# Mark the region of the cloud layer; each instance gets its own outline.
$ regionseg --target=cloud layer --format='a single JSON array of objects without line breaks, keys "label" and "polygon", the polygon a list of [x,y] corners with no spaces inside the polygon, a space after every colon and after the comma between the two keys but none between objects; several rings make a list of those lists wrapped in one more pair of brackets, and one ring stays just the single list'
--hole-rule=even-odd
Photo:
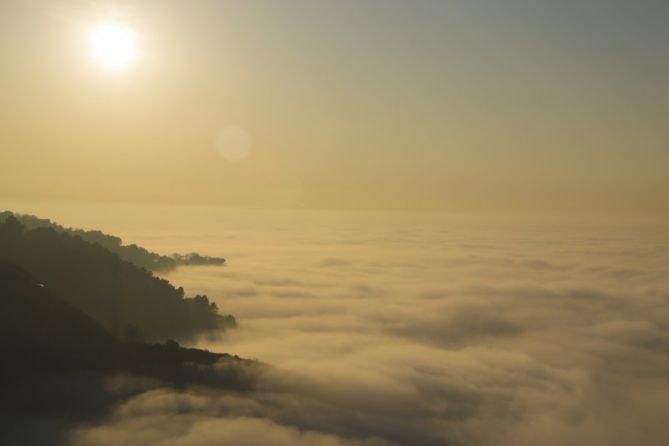
[{"label": "cloud layer", "polygon": [[665,232],[640,227],[614,228],[603,226],[492,224],[474,226],[431,219],[423,221],[315,218],[309,220],[279,217],[263,224],[244,225],[235,220],[222,229],[194,237],[192,233],[171,233],[169,239],[150,238],[167,253],[189,243],[194,249],[229,258],[227,267],[187,267],[170,274],[168,278],[191,293],[208,293],[224,310],[237,316],[241,326],[221,339],[201,339],[199,346],[259,359],[273,366],[261,375],[254,393],[235,393],[206,389],[154,389],[122,404],[106,424],[82,428],[73,433],[74,444],[99,445],[131,443],[193,445],[539,445],[661,445],[669,435],[669,426],[662,419],[669,409],[669,251]]}]

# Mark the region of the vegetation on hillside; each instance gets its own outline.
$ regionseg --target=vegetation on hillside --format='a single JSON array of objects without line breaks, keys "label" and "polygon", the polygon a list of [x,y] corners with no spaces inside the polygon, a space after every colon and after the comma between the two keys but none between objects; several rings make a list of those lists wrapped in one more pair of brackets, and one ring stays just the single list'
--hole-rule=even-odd
[{"label": "vegetation on hillside", "polygon": [[28,230],[15,218],[10,216],[0,223],[0,257],[30,273],[57,297],[84,312],[111,334],[120,339],[136,341],[151,341],[190,337],[200,332],[234,326],[234,317],[220,315],[217,306],[203,295],[186,298],[182,288],[175,288],[167,280],[156,277],[149,271],[123,259],[97,243],[92,243],[67,231],[59,231],[51,227],[38,227]]},{"label": "vegetation on hillside", "polygon": [[157,254],[135,244],[124,245],[121,238],[104,233],[98,230],[86,230],[64,227],[50,220],[31,215],[19,214],[4,210],[0,215],[0,223],[11,217],[16,218],[26,229],[51,228],[58,232],[64,232],[81,237],[85,241],[97,244],[118,255],[123,259],[139,267],[152,271],[166,271],[175,268],[180,265],[222,265],[226,262],[224,258],[201,255],[197,253],[181,254],[176,253],[169,256]]}]

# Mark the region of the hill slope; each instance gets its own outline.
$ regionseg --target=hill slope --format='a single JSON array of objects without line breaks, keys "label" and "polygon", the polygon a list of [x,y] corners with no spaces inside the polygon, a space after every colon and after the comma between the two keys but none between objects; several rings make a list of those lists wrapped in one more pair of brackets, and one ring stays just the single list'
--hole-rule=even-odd
[{"label": "hill slope", "polygon": [[132,263],[137,266],[152,271],[164,271],[172,269],[180,265],[224,265],[225,258],[205,256],[197,253],[164,255],[157,254],[135,244],[124,245],[121,238],[104,233],[98,230],[84,230],[64,227],[48,219],[41,218],[31,215],[17,214],[10,211],[2,211],[0,215],[0,223],[11,217],[16,218],[26,229],[51,228],[60,233],[65,232],[71,235],[78,236],[91,243],[96,243],[110,251],[119,255],[122,259]]},{"label": "hill slope", "polygon": [[122,259],[98,244],[89,243],[78,236],[43,226],[27,231],[13,216],[0,223],[0,256],[28,271],[49,289],[56,296],[84,312],[118,338],[133,340],[163,340],[167,338],[188,337],[202,331],[220,328],[234,324],[234,317],[218,315],[218,309],[206,296],[184,297],[183,289],[177,289],[166,280],[155,277],[148,271]]},{"label": "hill slope", "polygon": [[0,407],[0,444],[17,445],[69,444],[68,431],[83,422],[99,422],[118,404],[133,395],[152,389],[157,385],[182,388],[193,385],[241,391],[251,388],[260,365],[234,356],[180,347],[175,341],[169,341],[164,344],[147,344],[119,341],[83,312],[55,296],[49,288],[17,265],[0,259],[0,393],[2,400]]}]

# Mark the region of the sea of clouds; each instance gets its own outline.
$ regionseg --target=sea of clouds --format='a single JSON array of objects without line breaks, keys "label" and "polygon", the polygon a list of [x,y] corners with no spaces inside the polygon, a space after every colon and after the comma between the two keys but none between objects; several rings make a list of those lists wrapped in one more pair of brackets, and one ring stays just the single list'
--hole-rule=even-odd
[{"label": "sea of clouds", "polygon": [[545,445],[664,445],[669,437],[669,277],[669,232],[659,225],[512,221],[460,220],[434,216],[409,217],[394,214],[338,215],[327,213],[251,213],[203,216],[160,231],[141,231],[128,222],[124,237],[164,253],[193,251],[228,257],[226,267],[184,267],[165,276],[190,294],[205,293],[238,319],[239,327],[220,337],[202,337],[196,346],[256,359],[270,365],[259,374],[254,392],[234,392],[208,387],[171,388],[155,387],[120,404],[105,422],[78,428],[70,436],[75,445],[147,444],[158,445]]}]

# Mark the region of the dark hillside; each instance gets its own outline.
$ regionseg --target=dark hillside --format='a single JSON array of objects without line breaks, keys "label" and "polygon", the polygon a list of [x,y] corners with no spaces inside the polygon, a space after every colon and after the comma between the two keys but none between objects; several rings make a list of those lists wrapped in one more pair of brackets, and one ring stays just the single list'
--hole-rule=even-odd
[{"label": "dark hillside", "polygon": [[138,267],[153,271],[165,271],[175,268],[180,265],[222,265],[226,262],[224,258],[201,255],[196,253],[184,254],[174,254],[170,256],[161,255],[134,244],[124,245],[121,238],[104,233],[98,230],[87,230],[67,228],[49,220],[31,215],[16,214],[9,211],[2,211],[0,215],[0,223],[11,217],[16,218],[26,229],[51,228],[60,233],[65,232],[71,235],[78,236],[89,243],[96,243],[108,250],[118,255],[124,260],[128,261]]},{"label": "dark hillside", "polygon": [[187,362],[210,364],[227,355],[214,354],[194,349],[181,348],[174,340],[163,344],[144,344],[117,340],[90,317],[76,308],[51,294],[48,288],[19,267],[0,259],[0,344],[2,371],[7,372],[13,370],[42,370],[127,369],[154,364],[165,364]]},{"label": "dark hillside", "polygon": [[[95,422],[105,418],[115,405],[136,394],[151,389],[156,385],[182,388],[194,385],[236,390],[250,389],[259,365],[228,355],[181,347],[171,340],[163,344],[148,344],[118,341],[89,316],[51,293],[50,289],[16,264],[0,259],[0,438],[0,444],[19,445],[68,444],[67,431],[84,422]],[[108,378],[121,377],[129,379],[128,385],[108,387]],[[134,378],[142,380],[132,385]]]},{"label": "dark hillside", "polygon": [[234,324],[232,316],[220,316],[215,304],[210,302],[206,296],[184,297],[183,288],[176,289],[166,280],[153,276],[151,272],[133,265],[99,245],[87,242],[80,237],[45,227],[27,230],[14,218],[7,218],[0,226],[0,257],[19,266],[30,273],[50,290],[52,294],[84,312],[104,327],[108,332],[121,339],[149,341],[188,337],[200,332]]}]

